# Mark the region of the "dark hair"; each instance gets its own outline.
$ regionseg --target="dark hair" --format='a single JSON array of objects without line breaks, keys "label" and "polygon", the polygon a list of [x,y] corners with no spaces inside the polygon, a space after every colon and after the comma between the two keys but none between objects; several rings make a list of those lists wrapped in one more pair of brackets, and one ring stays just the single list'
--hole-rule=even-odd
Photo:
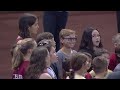
[{"label": "dark hair", "polygon": [[21,44],[17,44],[13,46],[11,51],[12,59],[12,69],[16,69],[20,66],[23,61],[24,56],[27,54],[28,49],[33,49],[33,48],[35,45],[35,40],[34,40],[31,38],[25,38],[27,39],[23,39],[21,42]]},{"label": "dark hair", "polygon": [[79,53],[77,53],[73,55],[72,56],[70,60],[70,68],[71,66],[70,70],[71,74],[70,78],[73,79],[74,78],[73,74],[74,76],[74,72],[80,70],[83,64],[85,64],[88,58],[87,59],[86,55],[78,52]]},{"label": "dark hair", "polygon": [[31,38],[30,33],[28,29],[30,27],[36,22],[37,18],[35,15],[31,14],[24,14],[24,15],[20,17],[19,22],[19,30],[20,30],[18,35],[24,39],[25,38],[30,38],[30,36]]},{"label": "dark hair", "polygon": [[38,34],[36,39],[37,45],[41,40],[46,39],[50,39],[54,38],[53,34],[49,32],[45,32]]},{"label": "dark hair", "polygon": [[25,75],[25,79],[39,79],[39,77],[44,71],[47,67],[46,64],[46,58],[48,54],[48,52],[47,48],[43,47],[37,47],[37,48],[33,50],[30,60],[30,64],[27,71],[26,71]]},{"label": "dark hair", "polygon": [[[97,30],[98,32],[98,30],[91,27],[89,27],[85,29],[82,36],[81,43],[79,47],[79,50],[83,49],[87,49],[86,48],[92,51],[93,53],[93,48],[92,35],[93,30]],[[99,47],[102,48],[103,46],[101,42],[101,39],[100,42]]]},{"label": "dark hair", "polygon": [[85,54],[87,56],[91,59],[92,59],[92,55],[90,53],[86,52],[79,52]]},{"label": "dark hair", "polygon": [[97,49],[94,53],[94,55],[95,57],[100,56],[103,54],[107,54],[105,53],[109,54],[108,50],[107,50],[103,48],[99,49]]}]

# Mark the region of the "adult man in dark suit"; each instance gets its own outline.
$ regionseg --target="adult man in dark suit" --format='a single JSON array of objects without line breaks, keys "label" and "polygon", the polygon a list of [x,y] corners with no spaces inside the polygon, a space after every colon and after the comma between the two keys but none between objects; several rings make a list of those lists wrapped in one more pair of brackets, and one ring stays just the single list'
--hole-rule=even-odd
[{"label": "adult man in dark suit", "polygon": [[43,27],[45,32],[51,32],[54,36],[54,37],[56,44],[56,50],[57,52],[60,48],[59,31],[60,33],[61,29],[64,29],[66,25],[68,17],[68,12],[66,11],[44,11],[43,22]]}]

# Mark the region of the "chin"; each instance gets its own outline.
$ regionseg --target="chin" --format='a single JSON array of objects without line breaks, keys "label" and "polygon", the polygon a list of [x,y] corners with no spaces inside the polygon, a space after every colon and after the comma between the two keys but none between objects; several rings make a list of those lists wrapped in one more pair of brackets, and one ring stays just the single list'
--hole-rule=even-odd
[{"label": "chin", "polygon": [[74,45],[71,45],[71,47],[74,47]]},{"label": "chin", "polygon": [[69,47],[73,49],[75,47]]},{"label": "chin", "polygon": [[99,47],[99,45],[96,45],[96,47]]}]

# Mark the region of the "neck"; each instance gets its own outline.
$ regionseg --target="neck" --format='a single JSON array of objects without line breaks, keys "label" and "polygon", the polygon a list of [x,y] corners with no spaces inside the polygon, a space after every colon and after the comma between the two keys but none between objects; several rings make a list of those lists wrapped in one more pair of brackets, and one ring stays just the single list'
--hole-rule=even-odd
[{"label": "neck", "polygon": [[98,73],[100,74],[96,74],[95,78],[102,79],[104,79],[105,75],[105,73]]},{"label": "neck", "polygon": [[86,72],[81,69],[75,72],[75,73],[79,75],[84,77],[85,73]]},{"label": "neck", "polygon": [[72,49],[64,47],[63,46],[61,50],[66,54],[71,54]]},{"label": "neck", "polygon": [[30,34],[31,38],[36,39],[36,35],[34,34]]},{"label": "neck", "polygon": [[29,61],[30,59],[30,55],[26,55],[25,57],[24,55],[24,61]]},{"label": "neck", "polygon": [[99,47],[94,46],[93,49],[95,50]]},{"label": "neck", "polygon": [[79,73],[75,72],[74,77],[76,79],[85,79],[84,75],[83,75]]},{"label": "neck", "polygon": [[102,49],[101,48],[94,46],[93,49],[95,51]]}]

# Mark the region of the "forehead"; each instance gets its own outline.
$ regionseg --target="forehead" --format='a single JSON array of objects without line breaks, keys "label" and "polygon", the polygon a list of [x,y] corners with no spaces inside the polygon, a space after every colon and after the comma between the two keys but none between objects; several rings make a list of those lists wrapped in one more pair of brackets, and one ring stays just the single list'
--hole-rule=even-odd
[{"label": "forehead", "polygon": [[71,34],[67,36],[64,37],[76,37],[76,34],[74,33],[72,34]]},{"label": "forehead", "polygon": [[92,36],[94,34],[99,34],[98,30],[93,30],[92,32]]},{"label": "forehead", "polygon": [[37,24],[38,24],[38,19],[36,19],[35,24],[34,22],[33,26]]},{"label": "forehead", "polygon": [[48,40],[54,41],[54,38],[50,39]]}]

